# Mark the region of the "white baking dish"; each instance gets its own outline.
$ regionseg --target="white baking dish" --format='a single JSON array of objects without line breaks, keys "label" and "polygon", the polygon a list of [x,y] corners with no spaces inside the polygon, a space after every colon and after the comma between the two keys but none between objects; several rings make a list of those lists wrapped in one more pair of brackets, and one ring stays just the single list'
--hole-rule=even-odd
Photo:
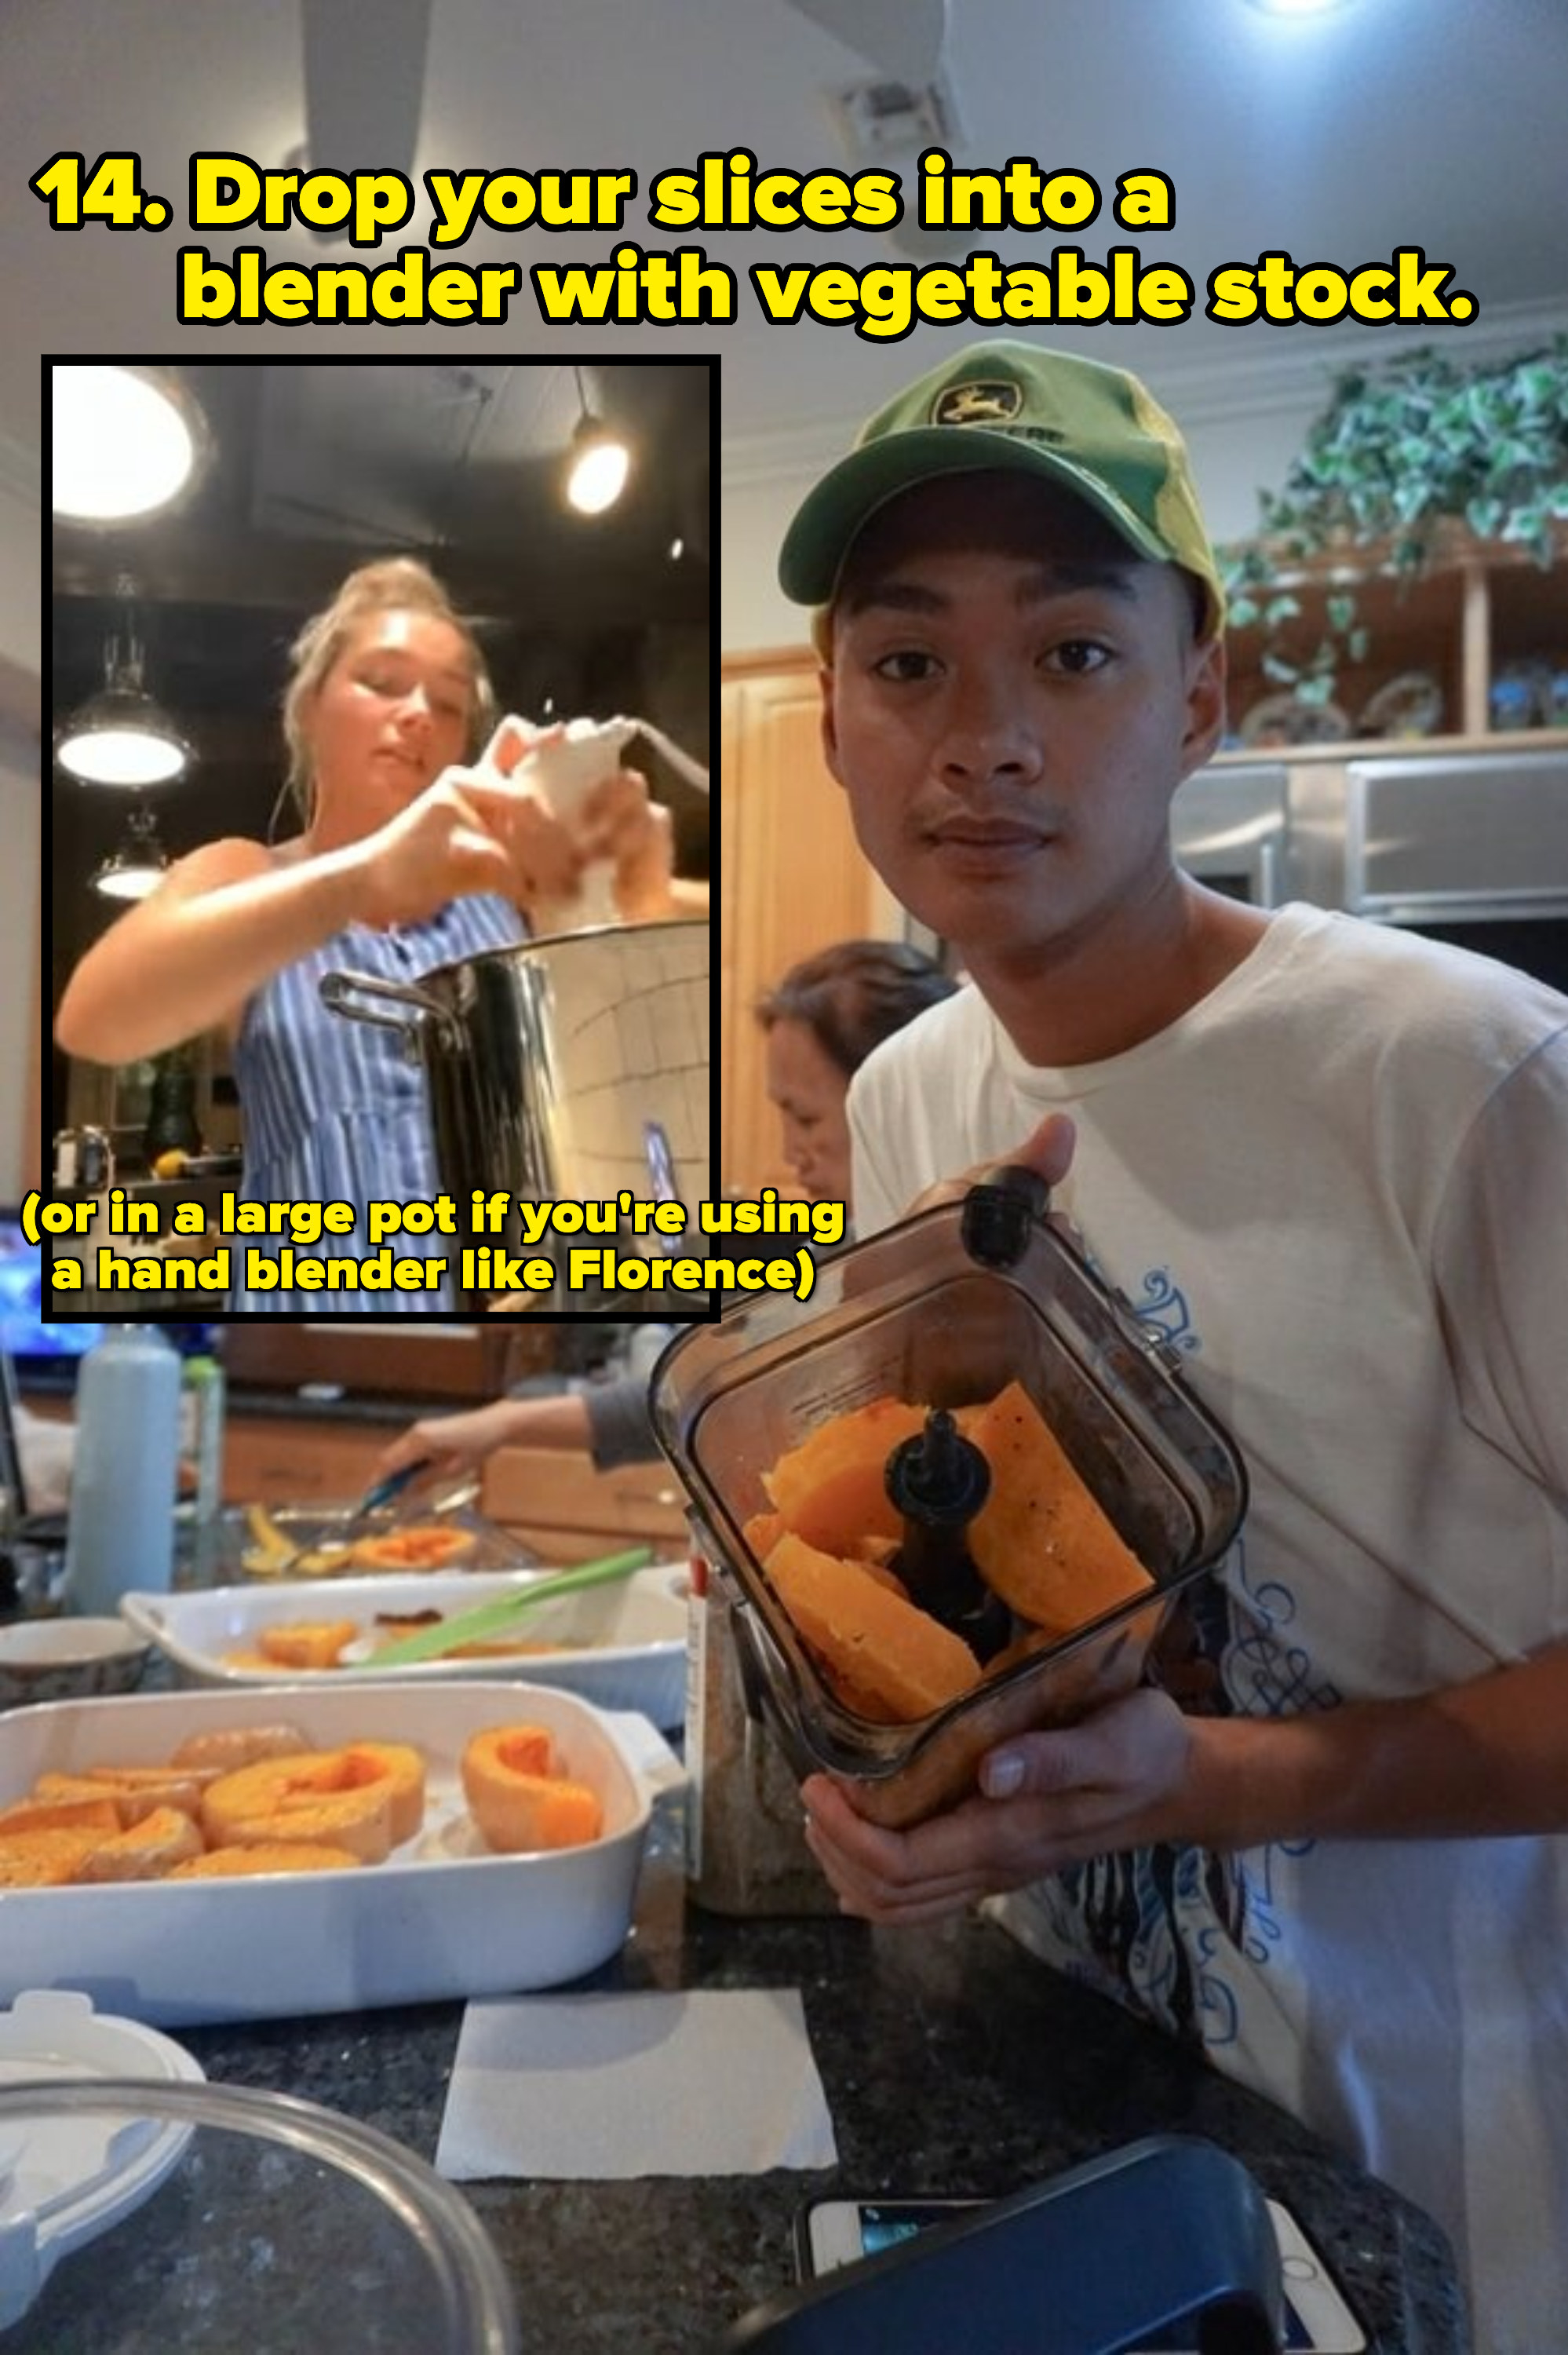
[{"label": "white baking dish", "polygon": [[[682,1778],[675,1757],[643,1717],[605,1714],[567,1692],[510,1681],[399,1684],[342,1682],[44,1704],[0,1718],[0,1806],[22,1798],[41,1772],[163,1762],[185,1736],[224,1727],[292,1722],[321,1748],[360,1738],[415,1743],[426,1753],[429,1796],[424,1829],[378,1866],[231,1881],[104,1884],[0,1891],[0,2003],[30,1987],[69,1987],[90,1994],[100,2009],[155,2024],[207,2023],[535,1990],[575,1978],[604,1963],[625,1941],[652,1798]],[[549,1729],[567,1774],[591,1784],[604,1801],[605,1832],[591,1845],[543,1854],[502,1856],[484,1850],[463,1804],[457,1766],[464,1742],[484,1727],[523,1720]]]},{"label": "white baking dish", "polygon": [[[686,1571],[667,1563],[542,1605],[517,1623],[519,1637],[564,1646],[559,1652],[425,1662],[376,1672],[378,1680],[425,1682],[456,1677],[490,1681],[516,1676],[539,1684],[563,1687],[609,1710],[635,1710],[663,1727],[678,1726],[683,1718]],[[546,1570],[521,1576],[465,1572],[257,1583],[176,1593],[132,1592],[120,1601],[122,1614],[191,1680],[241,1689],[300,1681],[300,1670],[230,1667],[226,1653],[256,1647],[262,1628],[290,1620],[356,1620],[368,1634],[378,1614],[403,1614],[434,1609],[449,1614],[485,1604]],[[334,1681],[371,1672],[320,1671]]]}]

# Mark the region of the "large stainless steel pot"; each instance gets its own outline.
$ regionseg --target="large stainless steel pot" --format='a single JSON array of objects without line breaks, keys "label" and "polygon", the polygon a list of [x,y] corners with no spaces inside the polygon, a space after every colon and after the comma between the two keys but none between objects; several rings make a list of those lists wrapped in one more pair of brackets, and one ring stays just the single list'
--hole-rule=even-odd
[{"label": "large stainless steel pot", "polygon": [[[709,955],[707,922],[685,921],[603,928],[483,953],[403,983],[342,971],[323,976],[321,995],[334,1013],[397,1031],[427,1076],[438,1173],[463,1223],[474,1192],[515,1198],[503,1227],[464,1238],[512,1254],[551,1255],[564,1273],[567,1249],[611,1243],[619,1257],[701,1252],[697,1204],[709,1197]],[[515,1201],[617,1202],[624,1188],[634,1202],[678,1200],[686,1211],[686,1235],[679,1239],[636,1233],[629,1218],[614,1238],[581,1232],[525,1248]],[[700,1313],[705,1303],[694,1294],[641,1288],[616,1295],[557,1288],[536,1298],[552,1314],[619,1305],[641,1316]],[[468,1305],[478,1305],[496,1284],[459,1285]]]}]

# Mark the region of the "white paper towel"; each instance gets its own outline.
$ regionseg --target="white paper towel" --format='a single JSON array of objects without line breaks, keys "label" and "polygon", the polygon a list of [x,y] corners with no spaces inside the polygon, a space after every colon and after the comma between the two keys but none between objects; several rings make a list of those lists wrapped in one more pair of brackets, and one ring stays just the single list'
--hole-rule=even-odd
[{"label": "white paper towel", "polygon": [[500,2177],[609,2179],[749,2173],[778,2167],[826,2168],[837,2163],[832,2127],[797,1989],[539,1995],[467,2006],[436,2155],[437,2170],[450,2179]]}]

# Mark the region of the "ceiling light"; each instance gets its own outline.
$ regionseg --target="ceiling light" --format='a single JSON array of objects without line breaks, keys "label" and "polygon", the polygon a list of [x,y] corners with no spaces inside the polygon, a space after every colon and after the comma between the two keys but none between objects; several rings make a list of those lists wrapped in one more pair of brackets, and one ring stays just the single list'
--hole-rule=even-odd
[{"label": "ceiling light", "polygon": [[594,415],[587,403],[580,370],[574,368],[581,413],[572,437],[572,454],[567,485],[567,500],[580,512],[593,514],[604,511],[617,500],[628,477],[630,453],[626,444]]},{"label": "ceiling light", "polygon": [[630,453],[626,446],[595,421],[586,418],[574,432],[572,464],[567,484],[567,499],[578,511],[589,514],[602,512],[616,501],[624,485],[630,466]]},{"label": "ceiling light", "polygon": [[143,685],[141,651],[132,638],[125,659],[119,657],[118,641],[111,638],[105,655],[105,686],[68,719],[57,746],[57,759],[68,772],[83,783],[136,789],[172,782],[185,771],[190,759],[188,744]]},{"label": "ceiling light", "polygon": [[54,513],[82,522],[115,522],[139,517],[170,503],[192,477],[203,435],[195,405],[172,378],[161,373],[123,368],[60,364],[52,368],[51,429]]},{"label": "ceiling light", "polygon": [[126,833],[120,846],[99,866],[90,879],[91,889],[102,896],[130,901],[146,898],[162,881],[169,865],[167,855],[157,837],[155,819],[152,813],[139,807],[130,814]]},{"label": "ceiling light", "polygon": [[1262,13],[1284,16],[1297,16],[1323,14],[1345,5],[1345,0],[1251,0],[1251,4]]}]

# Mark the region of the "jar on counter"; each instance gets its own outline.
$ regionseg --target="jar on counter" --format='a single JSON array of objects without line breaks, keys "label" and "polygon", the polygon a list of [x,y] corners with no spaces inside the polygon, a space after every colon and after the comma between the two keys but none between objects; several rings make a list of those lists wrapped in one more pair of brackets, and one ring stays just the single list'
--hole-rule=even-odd
[{"label": "jar on counter", "polygon": [[685,1816],[687,1886],[694,1902],[709,1910],[730,1915],[779,1916],[835,1913],[839,1902],[805,1841],[798,1779],[768,1729],[749,1707],[734,1629],[736,1602],[727,1581],[697,1550],[693,1553],[689,1591],[685,1757],[689,1779]]},{"label": "jar on counter", "polygon": [[110,1326],[82,1360],[77,1392],[77,1435],[73,1461],[64,1586],[67,1609],[90,1614],[112,1614],[122,1593],[137,1587],[165,1591],[171,1583],[179,1433],[180,1360],[157,1327],[130,1323]]},{"label": "jar on counter", "polygon": [[223,1367],[216,1353],[214,1329],[210,1325],[175,1326],[169,1329],[181,1357],[180,1435],[181,1488],[189,1500],[192,1534],[188,1559],[182,1558],[181,1578],[202,1585],[213,1582],[221,1550],[222,1466],[226,1408],[226,1385]]},{"label": "jar on counter", "polygon": [[80,1188],[98,1193],[113,1182],[114,1158],[111,1140],[104,1130],[91,1126],[60,1131],[54,1139],[54,1184],[59,1190]]}]

